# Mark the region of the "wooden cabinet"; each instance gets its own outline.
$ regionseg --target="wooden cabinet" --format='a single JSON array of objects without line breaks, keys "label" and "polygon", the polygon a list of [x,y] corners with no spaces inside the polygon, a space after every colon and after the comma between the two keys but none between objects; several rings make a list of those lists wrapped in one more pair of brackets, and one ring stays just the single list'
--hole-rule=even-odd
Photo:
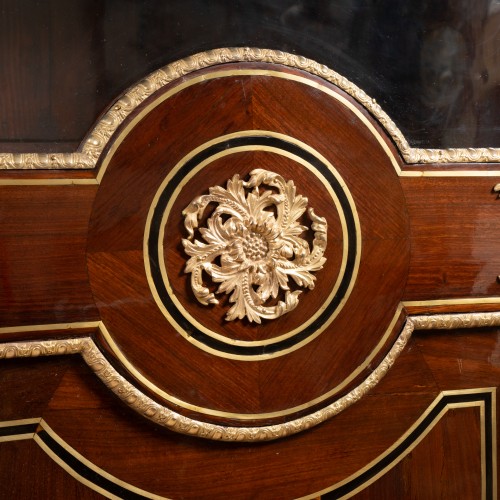
[{"label": "wooden cabinet", "polygon": [[[101,57],[88,63],[87,94],[74,99],[80,105],[93,103],[80,117],[68,109],[49,106],[51,130],[15,116],[5,128],[0,161],[0,390],[0,498],[13,498],[497,498],[496,390],[500,380],[499,328],[500,324],[500,238],[497,225],[500,149],[469,143],[450,149],[445,135],[427,144],[403,135],[404,118],[397,123],[356,83],[310,58],[274,49],[241,47],[205,50],[140,75],[115,101],[109,97],[116,68],[102,34],[121,36],[111,11],[134,27],[153,18],[146,2],[119,8],[111,1],[96,7],[94,19],[78,1],[67,25],[84,34],[78,50]],[[28,50],[54,56],[65,51],[52,43],[64,9],[56,1],[40,15],[53,20],[52,39]],[[76,148],[75,135],[102,107],[101,90],[109,105]],[[10,113],[19,91],[12,78],[3,97]],[[220,2],[206,16],[242,16]],[[275,2],[267,8],[281,10],[283,27],[298,13]],[[495,128],[483,124],[476,129],[479,142]],[[56,57],[46,71],[54,77],[63,65]],[[56,82],[43,102],[59,102]],[[14,23],[4,54],[16,45]],[[319,5],[315,15],[332,13]],[[156,6],[161,20],[168,8]],[[298,18],[310,21],[306,10]],[[304,41],[304,53],[314,49]]]}]

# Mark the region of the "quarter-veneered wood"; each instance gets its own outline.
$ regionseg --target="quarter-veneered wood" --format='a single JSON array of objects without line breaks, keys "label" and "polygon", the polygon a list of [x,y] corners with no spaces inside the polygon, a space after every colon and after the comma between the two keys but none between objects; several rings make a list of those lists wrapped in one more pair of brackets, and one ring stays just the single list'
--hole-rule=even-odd
[{"label": "quarter-veneered wood", "polygon": [[[499,244],[496,218],[499,200],[492,188],[500,179],[490,176],[403,177],[400,173],[418,168],[405,166],[382,129],[358,103],[331,85],[302,72],[269,65],[241,64],[211,68],[188,76],[195,82],[161,102],[180,82],[172,84],[142,104],[115,135],[100,163],[99,185],[54,185],[63,179],[92,182],[96,173],[1,172],[0,313],[2,341],[17,341],[92,335],[119,372],[157,401],[193,419],[240,426],[277,423],[310,413],[349,391],[377,367],[399,334],[406,314],[499,309],[492,299],[498,295]],[[388,375],[363,399],[328,422],[288,439],[266,444],[215,443],[172,433],[137,415],[111,395],[79,357],[1,361],[2,421],[43,417],[35,432],[39,437],[47,425],[56,434],[63,449],[74,451],[122,482],[168,498],[294,498],[309,495],[336,496],[342,483],[359,477],[362,488],[398,440],[410,436],[399,463],[360,495],[418,496],[493,493],[496,444],[494,437],[496,405],[492,388],[498,387],[497,329],[417,333]],[[360,264],[344,306],[325,331],[297,349],[266,359],[230,359],[192,343],[161,310],[154,296],[144,250],[148,235],[147,222],[162,183],[181,160],[206,143],[234,133],[249,138],[255,130],[286,136],[331,164],[359,219],[355,249]],[[227,142],[228,155],[212,159],[180,182],[165,220],[162,257],[171,288],[183,312],[219,336],[240,341],[271,341],[308,321],[325,305],[340,270],[346,235],[342,230],[342,211],[333,203],[325,173],[306,166],[279,142],[279,147],[236,150]],[[295,183],[298,193],[306,196],[316,213],[329,221],[326,268],[317,272],[316,287],[302,293],[298,309],[279,319],[255,326],[247,321],[226,322],[227,297],[217,306],[205,307],[196,302],[184,269],[187,257],[180,242],[186,235],[181,212],[189,202],[238,173],[244,179],[255,167],[272,170]],[[0,444],[1,463],[13,463],[27,481],[21,488],[9,478],[2,483],[6,495],[27,496],[31,490],[62,499],[68,494],[99,497],[65,475],[31,440]],[[443,395],[448,390],[464,407],[448,409],[412,453],[410,430]],[[138,373],[127,369],[97,328],[99,320]],[[160,389],[183,401],[181,405],[136,378],[143,374]],[[439,484],[441,469],[447,478],[462,477],[465,486]],[[40,460],[43,464],[38,475],[28,473]],[[17,326],[55,324],[42,330]],[[226,74],[232,70],[247,70],[247,74]],[[485,436],[485,450],[481,450],[481,431]],[[102,481],[97,471],[93,488]],[[402,300],[407,307],[398,314]]]},{"label": "quarter-veneered wood", "polygon": [[[477,330],[459,334],[419,334],[413,339],[394,367],[370,395],[335,418],[310,431],[285,440],[258,444],[217,443],[179,435],[160,428],[140,418],[117,402],[79,358],[67,358],[69,365],[54,394],[45,393],[50,402],[44,409],[34,400],[23,408],[24,416],[41,416],[61,439],[91,462],[121,480],[167,498],[271,498],[297,498],[334,488],[336,484],[361,471],[383,454],[416,423],[442,390],[487,387],[498,382],[499,370],[491,364],[492,349],[498,341],[499,331],[483,332]],[[465,482],[467,490],[476,493],[481,486],[480,469],[480,421],[478,407],[471,406],[448,411],[404,460],[378,482],[392,482],[389,491],[403,498],[410,488],[415,495],[427,491],[453,491],[453,484],[441,484],[435,474],[443,469],[449,477],[460,476]],[[61,368],[49,360],[22,360],[23,369],[33,365],[15,391],[8,392],[1,409],[14,406],[21,389],[38,386],[36,370],[42,362],[53,371],[43,371],[45,378],[53,377]],[[37,465],[21,453],[18,458],[27,472],[23,479],[35,489],[38,477],[28,472]],[[47,488],[61,487],[61,478],[49,470],[46,476]],[[3,365],[3,373],[14,372],[21,360],[10,360]],[[368,491],[381,491],[376,482]],[[29,444],[21,441],[19,447]]]},{"label": "quarter-veneered wood", "polygon": [[[376,366],[399,330],[389,325],[396,315],[406,280],[410,244],[405,202],[395,167],[373,131],[345,103],[351,101],[332,86],[319,82],[306,74],[269,65],[236,65],[220,67],[235,74],[202,71],[205,80],[200,82],[195,72],[179,92],[173,85],[163,101],[161,95],[141,108],[149,112],[139,116],[120,138],[106,164],[92,213],[87,251],[90,282],[104,325],[127,359],[160,390],[183,402],[188,411],[201,406],[200,420],[221,411],[226,418],[255,414],[255,419],[291,415],[348,390],[365,375],[368,362]],[[256,168],[269,169],[296,183],[297,193],[307,197],[316,214],[326,218],[329,226],[325,269],[318,271],[315,289],[305,291],[296,310],[276,320],[257,325],[244,320],[226,322],[227,298],[217,306],[205,307],[196,301],[184,270],[187,259],[180,242],[188,235],[183,226],[182,212],[196,196],[206,194],[211,186],[222,186],[237,173],[243,180]],[[222,141],[231,133],[246,144],[234,148],[228,138],[224,157],[213,157],[183,173],[166,209],[163,248],[166,276],[157,279],[169,282],[165,292],[180,303],[161,313],[154,289],[156,263],[148,270],[148,255],[152,232],[147,229],[156,205],[155,197],[170,187],[164,180],[181,168],[193,152],[210,151],[210,142]],[[290,337],[290,347],[273,352],[273,343],[261,358],[243,354],[203,347],[189,341],[196,323],[225,339],[248,342],[272,341],[297,330],[315,339],[303,346]],[[318,337],[318,332],[332,321],[320,312],[329,308],[335,284],[344,274],[346,283],[340,306],[329,313],[333,321]],[[269,146],[260,144],[255,131],[276,141]],[[311,154],[323,167],[303,163]],[[347,261],[345,271],[341,271],[342,254]]]}]

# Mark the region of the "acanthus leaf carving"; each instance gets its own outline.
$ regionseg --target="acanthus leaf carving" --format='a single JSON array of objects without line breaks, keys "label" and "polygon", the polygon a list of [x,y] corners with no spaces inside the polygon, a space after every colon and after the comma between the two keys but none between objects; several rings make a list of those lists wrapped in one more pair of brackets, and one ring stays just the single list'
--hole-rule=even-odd
[{"label": "acanthus leaf carving", "polygon": [[[257,168],[250,173],[250,178],[246,183],[236,174],[226,182],[226,188],[216,186],[209,188],[209,194],[200,196],[193,200],[183,212],[188,238],[183,239],[184,250],[190,256],[184,271],[191,274],[191,287],[196,298],[202,305],[217,304],[216,294],[227,293],[232,304],[226,316],[227,321],[246,318],[251,322],[261,323],[261,319],[275,319],[296,308],[301,290],[291,290],[291,280],[298,287],[313,289],[315,285],[314,273],[322,268],[326,260],[324,256],[327,242],[327,222],[309,207],[308,211],[314,236],[311,249],[309,243],[301,235],[308,228],[299,222],[307,209],[308,199],[297,194],[294,183],[273,172]],[[217,205],[203,227],[197,227],[210,203]],[[207,273],[218,287],[213,293],[203,282],[203,272]],[[199,232],[201,239],[195,239],[195,230]],[[273,305],[265,305],[269,301],[278,301]],[[266,185],[272,189],[261,189]]]}]

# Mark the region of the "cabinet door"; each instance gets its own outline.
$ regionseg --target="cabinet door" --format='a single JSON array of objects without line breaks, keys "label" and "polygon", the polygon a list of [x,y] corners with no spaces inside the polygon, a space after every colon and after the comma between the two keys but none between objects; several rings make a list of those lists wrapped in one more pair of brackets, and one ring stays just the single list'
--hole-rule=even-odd
[{"label": "cabinet door", "polygon": [[438,6],[395,2],[393,8],[360,2],[135,2],[54,1],[41,5],[24,2],[2,6],[0,55],[2,71],[0,140],[0,498],[497,498],[496,390],[500,380],[500,238],[497,224],[500,207],[499,56],[500,12],[494,2]]}]

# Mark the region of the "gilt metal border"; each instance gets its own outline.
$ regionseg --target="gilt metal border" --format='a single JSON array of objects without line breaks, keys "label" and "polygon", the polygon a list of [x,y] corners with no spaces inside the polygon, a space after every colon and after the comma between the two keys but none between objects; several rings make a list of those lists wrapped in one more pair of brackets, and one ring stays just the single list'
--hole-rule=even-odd
[{"label": "gilt metal border", "polygon": [[[387,373],[406,346],[414,330],[500,327],[500,312],[485,312],[483,313],[448,314],[408,317],[401,333],[381,363],[373,370],[369,376],[347,394],[328,405],[310,414],[278,424],[261,426],[238,427],[207,423],[180,414],[158,403],[128,381],[112,366],[91,337],[71,338],[56,340],[36,340],[21,342],[7,342],[0,344],[0,359],[46,356],[53,355],[80,354],[87,364],[108,388],[126,404],[139,414],[160,425],[180,433],[214,440],[234,442],[246,442],[269,441],[292,435],[316,426],[345,410],[358,401],[374,388]],[[16,332],[16,327],[0,328],[0,333]],[[17,327],[25,332],[30,327]]]},{"label": "gilt metal border", "polygon": [[147,98],[173,81],[202,69],[228,63],[249,62],[277,64],[304,71],[321,78],[335,85],[351,96],[372,114],[391,136],[406,164],[447,163],[473,163],[500,162],[500,148],[470,148],[430,149],[412,148],[397,126],[376,101],[348,79],[326,66],[315,61],[298,55],[276,50],[246,47],[233,47],[216,49],[199,53],[172,63],[151,73],[117,99],[100,119],[80,145],[76,152],[68,153],[0,153],[0,169],[93,169],[113,134],[124,120]]}]

